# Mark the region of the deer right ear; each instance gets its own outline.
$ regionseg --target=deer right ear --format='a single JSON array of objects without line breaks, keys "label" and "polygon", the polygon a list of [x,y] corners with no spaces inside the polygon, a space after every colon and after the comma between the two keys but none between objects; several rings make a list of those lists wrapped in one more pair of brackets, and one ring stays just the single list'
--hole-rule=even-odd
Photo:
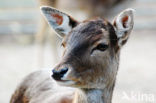
[{"label": "deer right ear", "polygon": [[41,9],[43,15],[44,15],[49,24],[57,33],[60,37],[63,37],[69,33],[72,29],[73,28],[79,23],[68,15],[58,10],[51,7],[45,6],[43,6],[39,8]]}]

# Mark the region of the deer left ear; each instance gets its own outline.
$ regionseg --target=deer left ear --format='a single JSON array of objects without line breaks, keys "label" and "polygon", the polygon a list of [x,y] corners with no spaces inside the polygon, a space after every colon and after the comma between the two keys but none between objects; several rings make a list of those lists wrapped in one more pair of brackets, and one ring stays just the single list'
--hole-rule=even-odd
[{"label": "deer left ear", "polygon": [[46,6],[44,6],[40,7],[41,10],[43,15],[44,15],[49,24],[57,33],[60,37],[63,37],[69,33],[72,29],[73,28],[78,24],[78,22],[65,13],[62,12],[54,8]]},{"label": "deer left ear", "polygon": [[134,19],[133,15],[134,11],[133,9],[127,9],[122,12],[114,19],[113,24],[117,35],[118,41],[118,45],[121,46],[125,44],[126,43],[129,36],[133,28],[134,23]]}]

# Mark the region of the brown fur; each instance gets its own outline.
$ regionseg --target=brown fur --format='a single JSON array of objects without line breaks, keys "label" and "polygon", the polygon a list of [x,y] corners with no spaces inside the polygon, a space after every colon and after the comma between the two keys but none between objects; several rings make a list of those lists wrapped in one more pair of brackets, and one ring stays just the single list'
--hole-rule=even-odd
[{"label": "brown fur", "polygon": [[[74,24],[78,24],[72,26],[71,31],[64,35],[63,41],[63,45],[65,49],[64,54],[60,62],[55,67],[52,72],[57,71],[57,73],[65,68],[68,68],[68,72],[61,77],[60,80],[55,78],[52,74],[53,79],[50,77],[48,72],[43,71],[39,71],[31,74],[26,77],[24,81],[20,84],[13,96],[10,103],[28,103],[26,102],[33,103],[68,103],[66,102],[73,103],[111,103],[113,91],[115,85],[116,77],[118,70],[119,63],[120,47],[125,44],[132,29],[133,25],[133,16],[132,11],[133,10],[129,9],[123,12],[122,12],[118,19],[122,19],[125,15],[125,14],[130,16],[132,21],[128,24],[130,28],[125,34],[125,31],[118,33],[116,27],[109,22],[104,19],[100,18],[92,19],[94,20],[89,20],[79,23],[76,21],[69,18]],[[40,10],[50,10],[54,12],[59,10],[48,7],[44,7]],[[63,30],[66,26],[70,26],[70,21],[65,20],[67,24],[61,27]],[[47,19],[54,20],[51,18],[49,18],[49,12],[42,12],[47,13],[48,17]],[[123,24],[125,22],[118,22],[117,20],[117,24]],[[119,45],[119,41],[123,42],[122,45]],[[122,39],[122,35],[124,37],[126,34],[126,38]],[[64,86],[59,86],[56,82],[60,84]],[[121,29],[119,25],[117,29]],[[56,26],[55,24],[51,26]],[[72,87],[78,88],[76,89]],[[101,48],[102,45],[102,50]]]},{"label": "brown fur", "polygon": [[[95,19],[97,20],[84,21],[86,22],[82,23],[72,30],[72,32],[65,38],[67,39],[63,41],[67,43],[66,49],[67,47],[66,52],[63,59],[62,60],[61,64],[60,64],[55,68],[58,70],[62,68],[67,64],[70,65],[70,68],[74,68],[73,73],[72,72],[69,76],[69,78],[77,82],[76,86],[88,87],[90,86],[85,84],[90,84],[87,82],[95,82],[94,84],[96,84],[96,82],[95,80],[104,73],[109,74],[105,71],[103,72],[99,72],[102,70],[102,71],[106,69],[104,68],[109,68],[109,61],[103,61],[103,63],[101,63],[98,59],[97,63],[94,59],[96,59],[95,57],[91,58],[89,58],[93,44],[94,44],[101,40],[105,41],[109,46],[109,48],[104,52],[108,55],[105,57],[103,57],[103,59],[106,58],[106,60],[116,59],[113,54],[114,54],[115,51],[114,48],[117,44],[117,38],[114,30],[112,25],[103,19]],[[94,72],[98,73],[93,75],[95,76],[91,76],[93,72]],[[104,33],[102,30],[103,28],[105,31]],[[85,81],[82,80],[86,79],[85,80]],[[88,75],[87,77],[85,76]]]},{"label": "brown fur", "polygon": [[[72,10],[76,9],[76,10],[80,10],[86,13],[88,17],[95,17],[97,16],[104,17],[108,18],[113,17],[114,13],[115,14],[113,9],[115,8],[113,7],[119,6],[117,5],[123,2],[121,1],[129,1],[127,0],[68,0],[69,3],[67,3],[68,6],[66,7],[70,7]],[[43,46],[47,36],[45,35],[47,34],[46,31],[47,31],[49,27],[45,20],[42,18],[41,20],[40,27],[35,37],[37,44],[38,42],[41,46],[38,51],[41,52],[38,57],[39,61],[38,60],[38,64],[40,67],[44,65],[43,64],[41,58],[44,58],[42,52],[43,54]],[[51,6],[57,8],[58,8],[61,1],[62,0],[37,0],[40,6]],[[53,56],[55,56],[55,58],[58,58],[57,49],[57,45],[56,47],[55,41],[59,39],[55,36],[57,35],[51,35],[50,38],[51,43],[51,47],[54,48],[53,51]],[[74,6],[72,7],[71,5],[76,5],[76,7]],[[130,1],[132,0],[128,0]],[[77,11],[73,11],[75,12]]]},{"label": "brown fur", "polygon": [[[52,89],[57,88],[53,86],[57,84],[50,78],[50,74],[45,70],[41,70],[43,71],[38,71],[30,74],[22,81],[14,93],[11,98],[10,103],[42,103],[72,103],[73,99],[74,89],[66,88],[60,88],[59,87],[59,92],[54,90]],[[56,100],[56,97],[61,99]],[[63,92],[59,93],[61,91]]]},{"label": "brown fur", "polygon": [[29,103],[28,98],[24,96],[25,90],[25,89],[21,87],[22,88],[17,89],[14,94],[13,94],[11,99],[10,102],[11,103]]}]

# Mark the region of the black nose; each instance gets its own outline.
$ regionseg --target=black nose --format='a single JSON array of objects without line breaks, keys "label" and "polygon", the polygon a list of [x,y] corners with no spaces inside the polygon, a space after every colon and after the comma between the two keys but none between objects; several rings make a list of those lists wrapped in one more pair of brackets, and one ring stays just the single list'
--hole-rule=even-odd
[{"label": "black nose", "polygon": [[56,80],[61,80],[61,79],[64,75],[66,72],[67,74],[68,68],[65,67],[65,68],[58,70],[58,71],[54,69],[53,71],[52,69],[53,74],[52,77]]}]

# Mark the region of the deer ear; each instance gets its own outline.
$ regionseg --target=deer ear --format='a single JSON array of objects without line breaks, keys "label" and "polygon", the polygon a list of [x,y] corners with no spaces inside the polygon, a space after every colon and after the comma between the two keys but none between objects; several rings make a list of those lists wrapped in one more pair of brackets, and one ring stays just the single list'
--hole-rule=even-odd
[{"label": "deer ear", "polygon": [[129,36],[133,28],[134,22],[134,18],[133,20],[134,17],[133,16],[134,10],[132,9],[127,9],[122,12],[114,19],[113,24],[117,35],[118,41],[118,45],[121,46],[125,44],[126,43]]},{"label": "deer ear", "polygon": [[57,33],[60,37],[63,37],[69,33],[72,29],[73,28],[79,23],[68,15],[54,8],[46,6],[41,6],[43,7],[40,7],[42,13],[45,17],[49,24]]}]

